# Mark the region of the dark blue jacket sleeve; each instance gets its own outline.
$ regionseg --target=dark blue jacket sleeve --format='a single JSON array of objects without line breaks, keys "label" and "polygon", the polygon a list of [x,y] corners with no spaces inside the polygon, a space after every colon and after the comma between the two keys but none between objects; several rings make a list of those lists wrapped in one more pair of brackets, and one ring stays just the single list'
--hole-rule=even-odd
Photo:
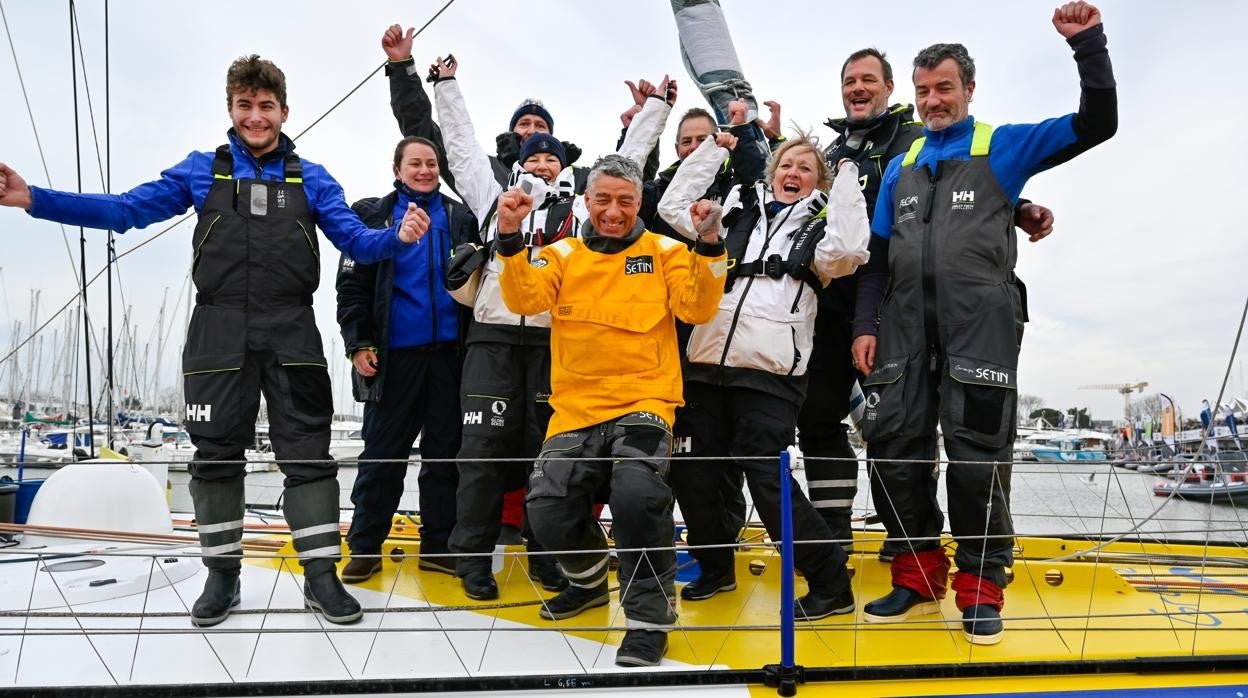
[{"label": "dark blue jacket sleeve", "polygon": [[309,195],[309,203],[315,215],[317,224],[335,248],[360,264],[371,264],[394,256],[405,246],[398,236],[399,220],[389,229],[369,229],[347,205],[341,185],[322,167],[308,163],[305,172],[305,190]]},{"label": "dark blue jacket sleeve", "polygon": [[1079,109],[1076,113],[1034,124],[1004,125],[994,132],[989,158],[994,172],[1010,200],[1016,201],[1029,177],[1067,161],[1112,137],[1117,129],[1116,84],[1107,48],[1107,40],[1102,25],[1096,25],[1070,38],[1068,42],[1073,50],[1080,77],[1081,92]]},{"label": "dark blue jacket sleeve", "polygon": [[191,185],[197,167],[209,166],[210,162],[200,154],[192,153],[186,159],[161,173],[160,179],[140,185],[122,194],[83,194],[64,192],[31,186],[32,205],[28,212],[33,217],[65,224],[113,231],[121,233],[133,228],[141,228],[183,213],[194,204]]}]

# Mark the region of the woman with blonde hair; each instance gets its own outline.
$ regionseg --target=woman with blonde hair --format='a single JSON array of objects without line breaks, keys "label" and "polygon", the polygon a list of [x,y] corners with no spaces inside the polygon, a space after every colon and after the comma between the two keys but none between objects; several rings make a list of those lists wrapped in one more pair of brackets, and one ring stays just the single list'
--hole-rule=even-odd
[{"label": "woman with blonde hair", "polygon": [[[709,138],[680,167],[659,206],[660,215],[690,239],[711,226],[719,226],[729,254],[725,293],[711,322],[695,327],[686,348],[685,405],[673,428],[683,456],[694,457],[672,465],[671,483],[686,523],[690,546],[732,544],[738,532],[728,524],[722,492],[703,483],[718,480],[722,469],[742,469],[756,509],[773,540],[779,540],[781,486],[792,490],[794,539],[821,542],[795,546],[795,563],[809,584],[809,593],[796,601],[796,618],[810,620],[854,611],[854,601],[842,549],[792,476],[782,484],[775,455],[794,444],[797,415],[805,394],[819,289],[867,261],[868,221],[855,163],[841,161],[835,182],[816,142],[801,133],[775,150],[762,181],[732,189],[721,206],[693,199],[706,189],[728,153]],[[736,587],[732,548],[720,547],[700,551],[701,576],[682,589],[682,598],[693,602]],[[745,122],[744,103],[732,105],[733,123]]]}]

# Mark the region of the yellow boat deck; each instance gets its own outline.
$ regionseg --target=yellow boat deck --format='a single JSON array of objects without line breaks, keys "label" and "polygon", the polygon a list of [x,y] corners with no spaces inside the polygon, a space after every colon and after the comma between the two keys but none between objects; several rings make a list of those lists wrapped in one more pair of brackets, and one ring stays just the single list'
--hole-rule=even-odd
[{"label": "yellow boat deck", "polygon": [[[1004,612],[1006,634],[998,646],[973,645],[964,639],[952,594],[941,603],[941,615],[920,616],[898,624],[864,623],[861,606],[890,590],[889,566],[876,558],[879,534],[865,533],[855,542],[859,551],[851,557],[857,612],[796,626],[796,664],[804,668],[807,683],[801,693],[835,685],[840,694],[984,693],[1245,685],[1248,680],[1248,555],[1238,547],[1115,542],[1096,550],[1094,541],[1019,538]],[[762,666],[779,663],[780,556],[768,546],[756,546],[737,553],[737,589],[700,602],[678,601],[679,626],[669,637],[668,664],[693,671],[724,670],[742,672],[753,693],[772,695],[775,689],[760,685]],[[358,586],[388,595],[392,614],[418,607],[472,612],[491,618],[485,624],[500,631],[555,630],[601,645],[608,660],[621,640],[625,621],[614,589],[611,604],[560,622],[539,619],[540,599],[553,596],[528,579],[523,548],[507,548],[499,573],[500,599],[486,603],[468,600],[454,577],[418,570],[410,527],[397,527],[385,550],[392,553],[381,574]],[[457,628],[441,624],[440,632],[454,632]],[[798,578],[797,594],[804,593],[805,584]],[[542,657],[533,656],[534,668],[540,668]],[[911,681],[926,680],[921,690]]]}]

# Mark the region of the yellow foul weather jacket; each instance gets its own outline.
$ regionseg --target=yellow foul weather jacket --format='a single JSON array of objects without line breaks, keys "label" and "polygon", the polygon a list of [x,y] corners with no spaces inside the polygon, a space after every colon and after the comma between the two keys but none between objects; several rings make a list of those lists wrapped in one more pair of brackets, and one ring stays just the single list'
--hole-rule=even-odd
[{"label": "yellow foul weather jacket", "polygon": [[692,253],[684,244],[650,232],[635,232],[623,239],[602,238],[589,231],[589,239],[567,238],[547,247],[530,263],[521,246],[511,255],[504,242],[499,249],[505,266],[500,281],[503,299],[512,312],[528,315],[551,310],[551,404],[554,411],[546,437],[598,424],[634,411],[650,411],[672,425],[676,408],[684,404],[675,317],[694,325],[711,320],[723,293],[726,259],[723,243],[698,243]]}]

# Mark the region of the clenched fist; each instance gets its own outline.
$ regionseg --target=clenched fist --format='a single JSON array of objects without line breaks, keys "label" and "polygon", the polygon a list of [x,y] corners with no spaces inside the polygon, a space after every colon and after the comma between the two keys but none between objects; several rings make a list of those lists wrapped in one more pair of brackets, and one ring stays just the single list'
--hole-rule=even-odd
[{"label": "clenched fist", "polygon": [[532,211],[533,201],[531,196],[520,189],[516,188],[503,193],[499,198],[497,206],[498,230],[499,234],[516,233],[520,231],[521,222]]},{"label": "clenched fist", "polygon": [[0,205],[22,208],[28,210],[32,204],[30,189],[22,177],[15,171],[0,162]]},{"label": "clenched fist", "polygon": [[399,230],[399,237],[405,243],[411,244],[419,241],[430,228],[430,220],[428,214],[414,203],[409,203],[408,208],[401,222]]}]

